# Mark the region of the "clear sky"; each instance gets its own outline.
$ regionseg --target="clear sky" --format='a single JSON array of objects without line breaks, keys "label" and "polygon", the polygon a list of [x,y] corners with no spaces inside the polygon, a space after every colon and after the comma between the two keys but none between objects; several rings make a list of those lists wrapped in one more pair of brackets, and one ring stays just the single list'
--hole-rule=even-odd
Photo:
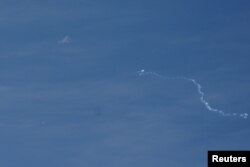
[{"label": "clear sky", "polygon": [[214,107],[230,113],[250,113],[250,54],[250,2],[246,0],[189,1],[179,0],[130,0],[124,1],[102,0],[46,0],[36,1],[32,0],[14,1],[1,0],[0,5],[0,100],[0,166],[7,167],[119,167],[182,167],[199,167],[206,166],[207,150],[233,149],[250,149],[250,140],[249,119],[241,119],[237,117],[225,117],[207,110],[200,100],[195,86],[183,80],[164,80],[151,76],[138,76],[135,72],[141,69],[156,72],[165,76],[182,76],[194,78],[201,84],[207,101]]}]

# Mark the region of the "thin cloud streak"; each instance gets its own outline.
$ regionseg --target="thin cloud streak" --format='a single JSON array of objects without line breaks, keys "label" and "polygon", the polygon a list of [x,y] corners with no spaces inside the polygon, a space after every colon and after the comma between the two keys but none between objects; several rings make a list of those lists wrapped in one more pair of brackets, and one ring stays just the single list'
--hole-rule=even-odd
[{"label": "thin cloud streak", "polygon": [[59,44],[67,44],[72,42],[71,38],[70,38],[67,34],[64,38],[58,41]]}]

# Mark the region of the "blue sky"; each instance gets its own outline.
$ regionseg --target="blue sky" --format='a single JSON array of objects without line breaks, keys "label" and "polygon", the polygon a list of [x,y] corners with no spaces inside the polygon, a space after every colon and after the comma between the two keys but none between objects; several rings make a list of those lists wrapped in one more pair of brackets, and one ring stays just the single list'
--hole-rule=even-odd
[{"label": "blue sky", "polygon": [[[28,1],[0,1],[0,28],[1,32],[0,45],[0,131],[1,135],[0,166],[13,167],[22,167],[33,166],[40,167],[68,166],[109,167],[166,166],[177,167],[184,166],[195,167],[206,166],[206,150],[230,149],[250,149],[249,120],[235,117],[224,117],[208,111],[200,101],[195,87],[188,82],[177,80],[163,80],[151,76],[139,77],[135,72],[143,68],[147,71],[153,71],[165,76],[184,76],[194,78],[202,85],[206,100],[214,107],[230,113],[249,113],[250,83],[250,59],[249,55],[250,47],[250,10],[250,2],[242,0],[214,1],[182,1],[178,0],[162,1],[136,0],[130,1],[102,1],[98,0],[86,1],[61,1],[56,0]],[[66,36],[70,40],[60,43]]]}]

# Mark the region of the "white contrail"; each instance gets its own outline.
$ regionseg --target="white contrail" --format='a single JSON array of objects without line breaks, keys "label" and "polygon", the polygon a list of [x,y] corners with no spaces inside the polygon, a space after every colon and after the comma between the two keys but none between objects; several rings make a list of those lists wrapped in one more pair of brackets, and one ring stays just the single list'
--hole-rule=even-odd
[{"label": "white contrail", "polygon": [[183,80],[188,81],[193,83],[193,84],[197,89],[198,94],[200,95],[200,99],[201,103],[203,103],[207,110],[218,113],[219,114],[223,116],[234,116],[239,117],[245,119],[249,116],[248,115],[247,113],[236,114],[238,113],[227,113],[221,110],[214,108],[212,108],[208,102],[204,99],[205,93],[201,90],[202,88],[202,86],[194,79],[186,77],[169,77],[163,76],[157,73],[153,72],[145,72],[145,70],[143,69],[139,71],[136,73],[140,76],[147,75],[152,75],[159,78],[166,80]]}]

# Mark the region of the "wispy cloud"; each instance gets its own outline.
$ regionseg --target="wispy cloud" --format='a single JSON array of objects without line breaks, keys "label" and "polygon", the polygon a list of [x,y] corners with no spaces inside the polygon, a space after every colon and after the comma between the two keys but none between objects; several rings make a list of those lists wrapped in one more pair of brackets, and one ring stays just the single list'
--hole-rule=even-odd
[{"label": "wispy cloud", "polygon": [[73,41],[71,39],[67,34],[64,38],[58,41],[59,44],[64,44],[71,43]]}]

